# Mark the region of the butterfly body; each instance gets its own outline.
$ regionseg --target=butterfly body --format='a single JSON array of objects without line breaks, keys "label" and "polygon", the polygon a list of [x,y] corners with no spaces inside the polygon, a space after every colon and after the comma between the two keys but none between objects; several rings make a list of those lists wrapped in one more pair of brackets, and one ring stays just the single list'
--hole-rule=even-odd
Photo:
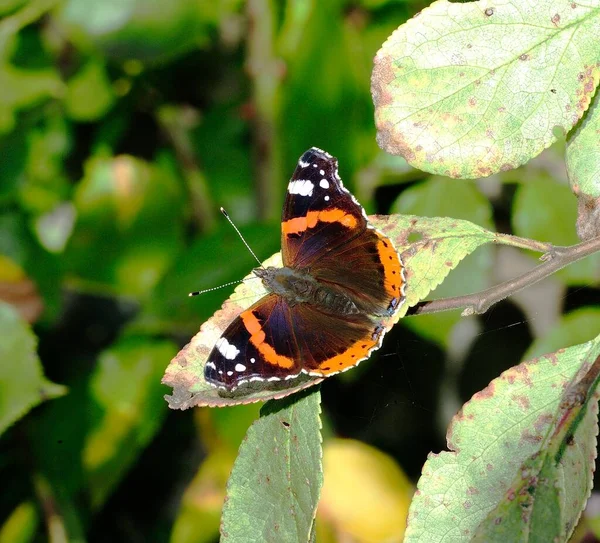
[{"label": "butterfly body", "polygon": [[230,391],[245,383],[253,381],[278,381],[292,379],[302,373],[322,377],[345,371],[368,357],[371,351],[379,347],[386,331],[392,324],[392,318],[404,301],[404,269],[391,241],[370,224],[362,207],[344,187],[337,170],[337,160],[320,149],[312,148],[303,154],[289,183],[282,216],[282,268],[256,268],[253,273],[261,278],[268,293],[232,321],[215,345],[205,366],[205,379],[214,386]]},{"label": "butterfly body", "polygon": [[269,267],[254,269],[254,274],[261,278],[266,289],[285,298],[291,307],[299,303],[304,303],[312,305],[324,312],[339,315],[351,315],[361,311],[350,297],[334,286],[321,283],[308,272],[287,267],[278,268]]}]

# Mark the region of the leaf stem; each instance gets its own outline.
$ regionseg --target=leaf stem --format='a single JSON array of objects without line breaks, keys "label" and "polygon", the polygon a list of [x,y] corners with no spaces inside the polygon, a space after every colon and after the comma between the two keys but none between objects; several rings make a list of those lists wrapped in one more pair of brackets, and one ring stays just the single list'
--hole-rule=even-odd
[{"label": "leaf stem", "polygon": [[513,279],[504,282],[478,293],[430,301],[420,302],[408,310],[407,315],[415,315],[445,311],[464,308],[462,316],[484,313],[494,304],[521,290],[538,282],[570,264],[582,259],[600,250],[600,236],[569,247],[548,245],[532,241],[525,244],[523,238],[515,238],[522,247],[532,248],[536,245],[540,251],[543,247],[547,252],[540,258],[543,262],[533,269]]},{"label": "leaf stem", "polygon": [[550,243],[520,237],[508,234],[497,233],[495,242],[501,244],[518,248],[527,249],[534,251],[546,253],[551,252],[554,248],[552,244]]}]

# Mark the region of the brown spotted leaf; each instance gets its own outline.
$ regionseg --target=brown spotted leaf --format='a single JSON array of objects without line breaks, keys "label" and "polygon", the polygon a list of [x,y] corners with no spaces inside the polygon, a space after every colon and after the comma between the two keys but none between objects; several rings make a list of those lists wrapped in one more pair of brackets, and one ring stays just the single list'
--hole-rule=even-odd
[{"label": "brown spotted leaf", "polygon": [[600,0],[592,0],[584,3],[559,0],[484,0],[473,2],[453,2],[439,0],[397,29],[377,52],[372,78],[372,88],[379,145],[389,153],[401,155],[413,166],[431,172],[458,178],[475,178],[514,168],[529,161],[575,125],[589,106],[600,76]]},{"label": "brown spotted leaf", "polygon": [[[319,383],[323,379],[302,375],[293,381],[275,382],[254,382],[243,385],[230,393],[213,387],[204,380],[204,367],[211,350],[231,321],[266,293],[262,283],[250,274],[214,316],[203,324],[199,332],[178,354],[167,368],[162,382],[174,388],[172,395],[166,397],[170,407],[176,409],[184,409],[195,406],[226,406],[280,398]],[[372,216],[370,221],[392,240],[404,263],[407,283],[406,290],[406,302],[396,315],[394,321],[403,316],[408,308],[423,299],[442,282],[451,270],[455,268],[462,259],[483,244],[498,240],[495,234],[468,221],[445,218],[429,218],[406,215]],[[264,265],[281,265],[280,255],[276,254],[266,261]]]},{"label": "brown spotted leaf", "polygon": [[[467,402],[453,420],[447,435],[449,452],[431,454],[423,469],[417,492],[410,509],[405,542],[472,541],[476,535],[478,541],[564,541],[575,525],[589,494],[594,464],[597,427],[597,404],[592,401],[577,426],[572,440],[564,440],[561,426],[564,422],[564,393],[583,369],[600,354],[600,336],[593,341],[558,351],[521,364],[505,372]],[[557,465],[551,461],[556,458],[557,444],[568,442]],[[537,491],[539,500],[535,505],[532,497]],[[571,410],[570,417],[577,416],[578,412]]]}]

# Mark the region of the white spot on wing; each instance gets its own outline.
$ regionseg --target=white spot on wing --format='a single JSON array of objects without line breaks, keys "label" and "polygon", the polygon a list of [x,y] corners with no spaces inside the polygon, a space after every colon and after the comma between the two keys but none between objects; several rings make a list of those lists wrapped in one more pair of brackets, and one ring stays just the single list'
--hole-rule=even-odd
[{"label": "white spot on wing", "polygon": [[255,363],[256,360],[253,356],[250,360],[251,363]]},{"label": "white spot on wing", "polygon": [[233,374],[233,371],[227,371],[227,375],[230,376],[234,375]]},{"label": "white spot on wing", "polygon": [[319,186],[324,189],[328,189],[330,185],[329,186],[329,182],[325,179],[321,179]]},{"label": "white spot on wing", "polygon": [[323,171],[321,168],[320,173],[320,175],[323,175],[321,176],[325,175],[324,169]]},{"label": "white spot on wing", "polygon": [[236,347],[228,342],[226,338],[222,337],[217,341],[216,346],[218,350],[222,356],[229,360],[233,360],[237,357],[240,352]]},{"label": "white spot on wing", "polygon": [[216,366],[213,361],[209,361],[206,363],[206,367],[210,368],[214,370],[216,370]]},{"label": "white spot on wing", "polygon": [[303,196],[312,196],[314,187],[314,184],[309,180],[303,180],[299,180],[291,181],[288,187],[288,192],[291,194],[297,194]]},{"label": "white spot on wing", "polygon": [[298,163],[301,167],[305,168],[311,165],[308,163],[301,160],[303,159],[299,159]]},{"label": "white spot on wing", "polygon": [[330,199],[330,198],[327,194],[324,198],[325,201],[329,201]]},{"label": "white spot on wing", "polygon": [[235,367],[235,371],[239,372],[243,372],[246,370],[246,366],[243,365],[243,364],[238,363]]}]

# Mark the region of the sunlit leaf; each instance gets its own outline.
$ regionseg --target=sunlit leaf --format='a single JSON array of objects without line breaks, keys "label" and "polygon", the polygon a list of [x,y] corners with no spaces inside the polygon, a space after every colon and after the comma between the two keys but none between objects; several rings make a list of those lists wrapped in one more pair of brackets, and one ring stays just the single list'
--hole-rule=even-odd
[{"label": "sunlit leaf", "polygon": [[42,368],[36,352],[37,344],[37,339],[28,326],[19,316],[14,308],[4,302],[0,302],[0,328],[4,331],[0,335],[0,434],[31,409],[43,401],[61,396],[66,393],[66,388],[60,385],[52,383],[44,377]]},{"label": "sunlit leaf", "polygon": [[321,461],[320,410],[320,394],[317,389],[282,400],[271,402],[264,406],[259,420],[249,429],[233,468],[227,487],[227,500],[223,510],[221,530],[222,541],[239,542],[272,540],[285,541],[309,541],[323,478]]},{"label": "sunlit leaf", "polygon": [[597,0],[585,4],[567,3],[561,0],[541,0],[530,2],[486,0],[464,3],[439,0],[397,29],[388,39],[376,56],[372,80],[372,92],[375,104],[379,143],[387,152],[403,155],[414,167],[449,176],[476,178],[516,167],[527,162],[575,125],[588,107],[599,79],[597,34],[600,27],[600,5]]}]

